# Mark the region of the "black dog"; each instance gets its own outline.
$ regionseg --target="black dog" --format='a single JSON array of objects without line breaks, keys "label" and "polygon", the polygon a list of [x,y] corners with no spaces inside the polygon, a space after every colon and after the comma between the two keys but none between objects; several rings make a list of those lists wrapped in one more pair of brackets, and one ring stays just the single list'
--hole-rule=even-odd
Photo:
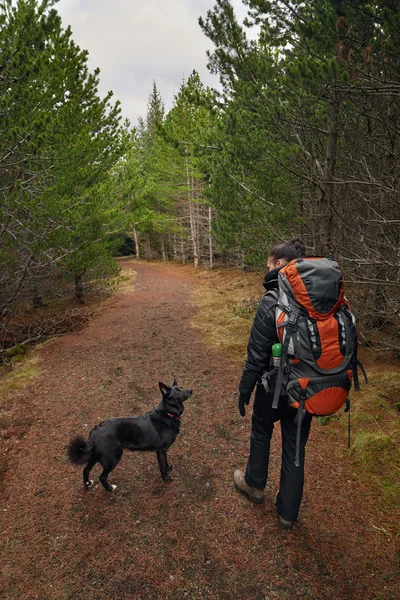
[{"label": "black dog", "polygon": [[74,464],[87,464],[83,471],[84,487],[89,490],[93,483],[89,478],[89,473],[98,461],[102,465],[103,471],[100,476],[100,481],[107,491],[113,491],[116,487],[107,481],[108,475],[118,464],[125,448],[134,451],[156,451],[161,474],[164,481],[172,481],[168,473],[173,467],[167,463],[167,451],[174,441],[180,430],[180,422],[184,408],[183,402],[192,395],[192,390],[185,390],[179,387],[175,379],[171,388],[160,382],[159,386],[162,394],[162,400],[156,408],[142,416],[127,418],[112,418],[99,424],[90,433],[87,441],[81,435],[73,438],[68,447],[68,454],[70,462]]}]

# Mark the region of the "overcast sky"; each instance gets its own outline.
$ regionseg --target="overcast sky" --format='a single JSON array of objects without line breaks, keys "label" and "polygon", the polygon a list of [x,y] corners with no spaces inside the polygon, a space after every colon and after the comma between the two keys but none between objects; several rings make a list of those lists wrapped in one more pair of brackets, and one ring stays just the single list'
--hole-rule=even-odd
[{"label": "overcast sky", "polygon": [[[102,97],[111,89],[114,93],[114,98],[121,101],[123,114],[134,125],[140,115],[144,116],[150,91],[155,79],[168,111],[172,105],[173,97],[179,90],[183,77],[187,78],[193,69],[197,70],[204,84],[217,87],[218,79],[207,71],[206,50],[212,48],[211,42],[203,33],[198,24],[198,18],[205,15],[214,5],[214,0],[60,0],[56,7],[62,18],[64,26],[71,25],[74,40],[81,48],[89,51],[89,69],[101,68],[99,92]],[[240,0],[233,0],[238,18],[246,16],[246,9]]]}]

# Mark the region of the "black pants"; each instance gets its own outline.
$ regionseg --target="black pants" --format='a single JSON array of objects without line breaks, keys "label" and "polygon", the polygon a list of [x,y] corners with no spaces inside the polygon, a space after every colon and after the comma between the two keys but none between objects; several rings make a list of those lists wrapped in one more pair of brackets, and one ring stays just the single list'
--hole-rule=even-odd
[{"label": "black pants", "polygon": [[311,422],[311,415],[306,414],[301,427],[300,452],[300,467],[295,467],[296,442],[297,426],[294,422],[297,412],[289,406],[284,398],[280,399],[278,409],[272,410],[272,394],[267,394],[262,386],[258,384],[255,396],[252,419],[252,427],[250,441],[250,452],[245,476],[245,480],[248,485],[263,490],[267,482],[270,447],[270,443],[274,427],[274,422],[281,420],[282,448],[282,460],[279,493],[277,499],[277,506],[279,514],[286,520],[293,521],[297,519],[302,497],[304,481],[305,446],[308,439]]}]

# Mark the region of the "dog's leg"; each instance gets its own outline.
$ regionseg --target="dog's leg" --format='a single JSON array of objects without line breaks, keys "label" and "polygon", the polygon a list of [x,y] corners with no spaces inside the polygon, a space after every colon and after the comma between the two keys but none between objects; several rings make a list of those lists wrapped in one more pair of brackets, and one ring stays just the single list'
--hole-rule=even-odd
[{"label": "dog's leg", "polygon": [[101,459],[100,461],[103,468],[103,471],[99,477],[100,481],[106,490],[110,492],[116,489],[117,486],[109,483],[107,479],[110,472],[115,469],[119,462],[122,456],[124,448],[120,447],[115,450],[114,458],[109,457]]},{"label": "dog's leg", "polygon": [[170,471],[172,467],[168,465],[167,460],[166,450],[164,449],[159,449],[161,450],[157,450],[157,456],[161,474],[163,480],[166,481],[172,481],[172,479],[167,473],[169,469]]},{"label": "dog's leg", "polygon": [[92,468],[93,468],[97,461],[91,456],[86,466],[83,471],[83,476],[84,486],[86,490],[87,490],[91,488],[93,484],[93,480],[89,480],[89,474]]},{"label": "dog's leg", "polygon": [[111,471],[111,469],[104,469],[99,478],[100,481],[106,490],[110,492],[116,489],[117,486],[115,485],[110,484],[107,479],[108,476]]}]

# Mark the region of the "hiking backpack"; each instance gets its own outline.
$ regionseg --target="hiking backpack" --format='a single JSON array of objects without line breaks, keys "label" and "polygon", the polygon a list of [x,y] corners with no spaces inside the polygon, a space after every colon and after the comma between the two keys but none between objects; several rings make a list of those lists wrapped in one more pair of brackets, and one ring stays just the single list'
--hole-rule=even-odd
[{"label": "hiking backpack", "polygon": [[308,257],[293,260],[280,270],[278,275],[279,291],[270,291],[276,298],[276,321],[277,335],[282,345],[282,353],[279,366],[268,373],[267,378],[273,376],[275,387],[272,407],[277,408],[280,396],[285,394],[288,404],[297,409],[296,466],[299,466],[301,424],[306,412],[316,416],[332,415],[346,403],[346,411],[350,406],[348,396],[353,378],[355,390],[359,390],[358,367],[362,369],[366,382],[367,378],[363,367],[357,358],[357,343],[356,322],[344,294],[344,279],[338,263],[331,257]]}]

